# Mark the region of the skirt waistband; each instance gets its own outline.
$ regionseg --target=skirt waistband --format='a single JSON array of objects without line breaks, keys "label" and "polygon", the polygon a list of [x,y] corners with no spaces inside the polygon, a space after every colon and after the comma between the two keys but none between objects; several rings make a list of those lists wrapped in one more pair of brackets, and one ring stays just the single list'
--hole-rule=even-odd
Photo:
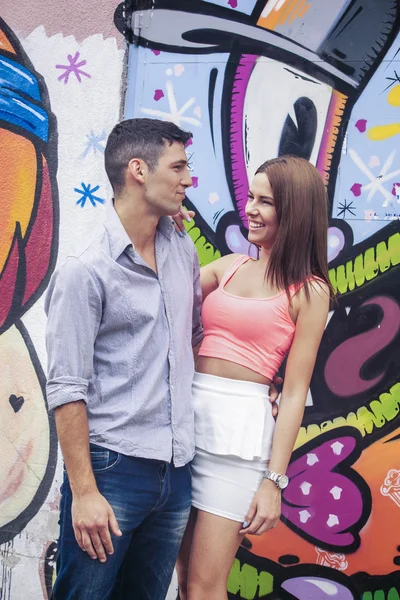
[{"label": "skirt waistband", "polygon": [[195,446],[212,454],[237,456],[245,460],[253,460],[254,458],[269,459],[270,455],[275,422],[272,413],[272,409],[269,399],[269,386],[241,380],[234,380],[206,374],[196,373],[193,381],[192,394],[195,419]]},{"label": "skirt waistband", "polygon": [[224,394],[233,394],[236,396],[248,397],[248,395],[265,398],[269,398],[270,385],[242,380],[238,380],[202,373],[196,371],[193,380],[193,385],[198,388]]}]

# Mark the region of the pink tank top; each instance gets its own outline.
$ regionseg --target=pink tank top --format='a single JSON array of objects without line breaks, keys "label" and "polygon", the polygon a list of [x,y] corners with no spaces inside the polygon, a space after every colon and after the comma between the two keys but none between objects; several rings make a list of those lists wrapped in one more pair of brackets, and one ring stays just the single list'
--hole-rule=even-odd
[{"label": "pink tank top", "polygon": [[[198,355],[227,360],[248,368],[272,380],[290,349],[294,336],[295,326],[288,312],[289,303],[285,290],[269,298],[248,298],[236,296],[225,291],[225,286],[240,266],[247,262],[250,258],[242,255],[225,273],[218,288],[208,295],[203,302],[202,313],[204,332],[204,338]],[[300,287],[293,286],[293,295]]]}]

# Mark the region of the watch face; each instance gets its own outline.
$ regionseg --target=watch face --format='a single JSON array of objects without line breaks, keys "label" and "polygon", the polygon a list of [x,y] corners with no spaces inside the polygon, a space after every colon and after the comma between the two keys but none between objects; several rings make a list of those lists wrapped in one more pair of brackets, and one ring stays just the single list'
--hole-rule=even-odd
[{"label": "watch face", "polygon": [[280,489],[285,489],[287,486],[289,482],[289,478],[285,475],[281,475],[278,480],[278,485]]}]

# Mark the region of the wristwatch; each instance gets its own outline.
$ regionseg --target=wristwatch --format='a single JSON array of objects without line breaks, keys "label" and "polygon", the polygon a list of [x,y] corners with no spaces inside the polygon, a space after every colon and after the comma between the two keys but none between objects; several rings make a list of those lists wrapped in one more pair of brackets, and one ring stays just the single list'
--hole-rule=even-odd
[{"label": "wristwatch", "polygon": [[263,477],[264,479],[268,479],[274,482],[278,488],[278,489],[282,490],[286,488],[287,487],[289,482],[289,478],[286,475],[280,474],[275,473],[269,470],[267,470],[264,475]]}]

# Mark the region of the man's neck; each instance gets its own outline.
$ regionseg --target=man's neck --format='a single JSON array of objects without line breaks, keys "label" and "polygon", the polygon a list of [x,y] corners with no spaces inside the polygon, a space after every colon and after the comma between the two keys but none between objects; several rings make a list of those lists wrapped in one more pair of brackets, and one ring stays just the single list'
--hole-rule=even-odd
[{"label": "man's neck", "polygon": [[126,199],[120,200],[116,199],[114,203],[114,207],[132,243],[137,251],[142,254],[154,249],[155,234],[159,220],[158,216],[149,214],[145,206],[141,202],[129,201]]}]

